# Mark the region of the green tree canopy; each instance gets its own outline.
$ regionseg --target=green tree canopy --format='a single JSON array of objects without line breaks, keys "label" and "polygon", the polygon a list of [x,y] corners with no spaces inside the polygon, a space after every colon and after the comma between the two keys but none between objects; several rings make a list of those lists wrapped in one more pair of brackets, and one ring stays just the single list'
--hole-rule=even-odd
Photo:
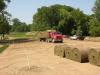
[{"label": "green tree canopy", "polygon": [[89,32],[90,36],[100,36],[100,24],[96,19],[92,18],[93,19],[90,19],[88,23],[89,25]]},{"label": "green tree canopy", "polygon": [[94,12],[97,20],[100,22],[100,0],[96,0],[95,5],[93,9]]},{"label": "green tree canopy", "polygon": [[7,3],[11,2],[9,1],[11,0],[0,0],[0,13],[2,11],[7,7]]},{"label": "green tree canopy", "polygon": [[12,19],[12,21],[13,25],[11,31],[12,31],[16,32],[17,30],[16,31],[17,25],[18,27],[21,23],[19,19],[17,18],[16,18]]},{"label": "green tree canopy", "polygon": [[55,29],[62,32],[64,34],[70,35],[74,32],[75,35],[78,29],[78,27],[81,27],[82,35],[88,34],[88,31],[86,31],[88,28],[87,29],[88,15],[84,14],[83,12],[78,9],[73,8],[69,6],[55,4],[55,5],[50,6],[48,7],[44,6],[38,9],[37,12],[33,17],[33,22],[32,26],[33,24],[35,29],[36,28],[38,30],[44,30],[51,29]]},{"label": "green tree canopy", "polygon": [[23,22],[24,23],[22,23],[18,26],[16,27],[16,31],[19,32],[25,32],[29,31],[29,28],[27,24]]},{"label": "green tree canopy", "polygon": [[24,22],[22,22],[17,18],[13,18],[15,19],[12,19],[13,24],[11,30],[13,32],[25,32],[30,31],[30,29],[28,25]]},{"label": "green tree canopy", "polygon": [[8,12],[4,11],[7,6],[7,3],[11,1],[9,0],[0,0],[0,34],[2,34],[4,40],[4,35],[8,33],[9,33],[10,29],[10,25],[9,25],[11,13],[10,15]]}]

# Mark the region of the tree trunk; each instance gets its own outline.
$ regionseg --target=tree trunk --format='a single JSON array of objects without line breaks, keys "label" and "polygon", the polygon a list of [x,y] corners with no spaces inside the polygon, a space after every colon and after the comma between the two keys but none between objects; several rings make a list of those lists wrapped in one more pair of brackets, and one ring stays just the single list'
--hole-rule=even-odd
[{"label": "tree trunk", "polygon": [[3,41],[5,36],[4,35],[6,34],[2,34]]}]

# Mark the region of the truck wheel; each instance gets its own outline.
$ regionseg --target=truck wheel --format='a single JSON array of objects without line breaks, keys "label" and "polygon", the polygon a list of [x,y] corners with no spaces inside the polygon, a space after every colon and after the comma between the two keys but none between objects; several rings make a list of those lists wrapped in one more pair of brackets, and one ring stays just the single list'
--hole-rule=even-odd
[{"label": "truck wheel", "polygon": [[49,43],[49,42],[48,38],[46,41]]},{"label": "truck wheel", "polygon": [[48,39],[48,43],[50,43],[50,39]]},{"label": "truck wheel", "polygon": [[45,42],[46,40],[47,39],[42,40]]},{"label": "truck wheel", "polygon": [[55,40],[53,38],[52,42],[55,43]]},{"label": "truck wheel", "polygon": [[63,41],[60,41],[60,43],[63,43]]},{"label": "truck wheel", "polygon": [[45,41],[48,42],[48,39]]}]

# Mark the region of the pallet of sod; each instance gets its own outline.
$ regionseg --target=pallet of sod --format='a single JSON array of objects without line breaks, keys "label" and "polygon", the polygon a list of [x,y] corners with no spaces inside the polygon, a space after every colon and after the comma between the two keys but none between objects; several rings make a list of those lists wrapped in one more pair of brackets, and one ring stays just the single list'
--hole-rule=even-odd
[{"label": "pallet of sod", "polygon": [[65,51],[67,47],[67,45],[63,44],[65,45],[56,45],[54,48],[54,55],[60,56],[61,57],[65,57]]},{"label": "pallet of sod", "polygon": [[71,50],[70,57],[70,59],[78,62],[83,63],[88,61],[88,57],[89,49],[88,48],[76,47],[73,46]]},{"label": "pallet of sod", "polygon": [[89,57],[89,61],[91,65],[92,64],[95,65],[100,66],[100,48],[92,48],[91,50],[90,48],[88,59]]}]

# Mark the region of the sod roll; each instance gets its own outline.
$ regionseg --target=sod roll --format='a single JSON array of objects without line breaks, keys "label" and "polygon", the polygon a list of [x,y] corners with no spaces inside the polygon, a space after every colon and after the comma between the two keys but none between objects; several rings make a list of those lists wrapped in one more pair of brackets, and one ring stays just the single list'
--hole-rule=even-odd
[{"label": "sod roll", "polygon": [[54,48],[54,55],[60,56],[61,57],[65,57],[65,51],[67,47],[67,45],[63,44],[65,45],[56,45]]},{"label": "sod roll", "polygon": [[90,48],[88,59],[89,57],[89,61],[91,65],[92,64],[95,65],[100,66],[100,49],[98,48],[92,48],[91,50]]},{"label": "sod roll", "polygon": [[98,49],[98,63],[97,61],[99,67],[100,65],[100,49]]},{"label": "sod roll", "polygon": [[89,49],[84,47],[85,48],[81,47],[72,47],[72,49],[70,55],[70,59],[78,62],[83,63],[88,61],[88,57]]},{"label": "sod roll", "polygon": [[65,50],[65,58],[70,59],[71,59],[71,50],[72,50],[71,46],[67,46]]},{"label": "sod roll", "polygon": [[59,45],[56,45],[54,48],[54,55],[60,56],[59,55]]}]

